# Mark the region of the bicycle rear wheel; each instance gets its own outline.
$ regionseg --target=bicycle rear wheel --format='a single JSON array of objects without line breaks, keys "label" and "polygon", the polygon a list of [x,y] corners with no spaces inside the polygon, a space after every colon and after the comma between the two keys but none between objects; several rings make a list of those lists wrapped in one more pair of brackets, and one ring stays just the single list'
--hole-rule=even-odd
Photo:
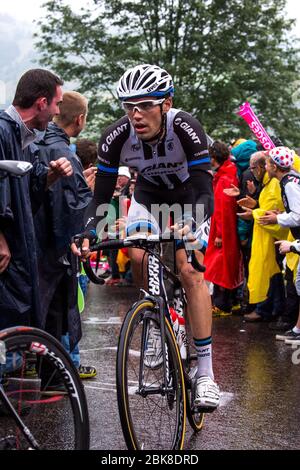
[{"label": "bicycle rear wheel", "polygon": [[0,399],[0,447],[21,450],[36,448],[41,449],[58,450],[89,449],[89,426],[88,409],[83,387],[76,369],[64,349],[58,341],[43,331],[34,328],[24,327],[19,327],[0,331],[0,386],[10,404],[33,437],[33,441],[25,435],[12,413]]},{"label": "bicycle rear wheel", "polygon": [[186,403],[184,379],[181,361],[176,342],[170,325],[166,319],[166,340],[165,345],[166,349],[167,375],[167,391],[164,387],[164,374],[162,365],[155,368],[146,366],[144,362],[144,355],[147,332],[151,324],[159,327],[158,316],[152,301],[142,300],[133,306],[126,316],[120,334],[117,357],[117,390],[119,410],[122,428],[127,447],[131,450],[144,450],[183,449],[186,420]]}]

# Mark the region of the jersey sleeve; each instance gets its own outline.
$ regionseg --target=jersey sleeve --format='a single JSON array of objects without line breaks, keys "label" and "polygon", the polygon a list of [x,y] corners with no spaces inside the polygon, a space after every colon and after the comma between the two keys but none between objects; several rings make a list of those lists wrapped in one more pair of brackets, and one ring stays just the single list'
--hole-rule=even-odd
[{"label": "jersey sleeve", "polygon": [[128,117],[126,115],[104,131],[99,142],[98,149],[98,159],[97,166],[99,175],[108,176],[117,175],[120,159],[121,152],[124,145],[130,134],[130,123]]},{"label": "jersey sleeve", "polygon": [[207,138],[203,128],[199,121],[189,114],[183,111],[179,111],[174,118],[174,130],[180,141],[187,158],[188,168],[190,173],[195,170],[203,170],[207,171],[211,170],[210,157],[208,151]]},{"label": "jersey sleeve", "polygon": [[[106,205],[110,203],[117,180],[121,152],[124,144],[128,138],[130,133],[130,125],[128,117],[126,116],[107,128],[103,133],[99,142],[98,149],[98,155],[97,170],[95,188],[93,199],[89,205],[85,215],[86,225],[86,229],[93,233],[97,232],[97,224],[104,218],[103,211],[100,210],[102,205]],[[100,213],[102,215],[96,215]]]}]

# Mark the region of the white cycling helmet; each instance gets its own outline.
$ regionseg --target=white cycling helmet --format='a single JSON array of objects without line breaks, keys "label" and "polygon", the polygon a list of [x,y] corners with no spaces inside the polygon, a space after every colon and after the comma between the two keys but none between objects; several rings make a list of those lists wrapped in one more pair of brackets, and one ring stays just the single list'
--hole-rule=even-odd
[{"label": "white cycling helmet", "polygon": [[170,96],[174,96],[174,87],[172,78],[168,72],[156,65],[144,64],[133,67],[125,72],[118,82],[117,93],[120,100],[126,100],[131,98],[146,97],[162,97],[168,94]]}]

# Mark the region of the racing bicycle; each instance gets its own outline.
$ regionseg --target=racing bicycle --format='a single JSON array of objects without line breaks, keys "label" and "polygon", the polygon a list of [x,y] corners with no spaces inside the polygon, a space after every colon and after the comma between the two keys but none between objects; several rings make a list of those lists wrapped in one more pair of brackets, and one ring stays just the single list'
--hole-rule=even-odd
[{"label": "racing bicycle", "polygon": [[[141,298],[133,304],[125,316],[120,333],[117,353],[116,376],[118,406],[123,434],[129,450],[174,450],[183,448],[187,417],[194,432],[199,432],[203,427],[204,413],[193,405],[194,399],[193,395],[197,357],[182,326],[187,312],[185,294],[175,268],[171,270],[164,262],[161,255],[163,243],[172,242],[175,257],[175,242],[173,233],[169,233],[166,240],[165,236],[129,237],[122,240],[110,240],[97,243],[89,248],[92,252],[106,249],[137,248],[144,250],[147,254],[148,290],[140,290]],[[150,333],[154,326],[160,337],[155,340],[161,342],[161,357],[150,359],[146,352]],[[104,280],[87,260],[85,264],[85,271],[91,281],[97,284],[104,284]],[[185,245],[188,260],[196,270],[204,272],[205,268],[197,261],[194,250],[188,250]],[[169,284],[167,288],[165,284],[167,280]]]}]

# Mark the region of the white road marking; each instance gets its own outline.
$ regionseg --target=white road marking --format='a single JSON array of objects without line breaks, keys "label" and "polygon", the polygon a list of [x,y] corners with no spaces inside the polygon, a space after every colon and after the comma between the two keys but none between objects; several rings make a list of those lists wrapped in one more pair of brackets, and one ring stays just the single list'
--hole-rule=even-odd
[{"label": "white road marking", "polygon": [[140,351],[136,351],[136,350],[129,349],[129,353],[131,356],[140,357]]},{"label": "white road marking", "polygon": [[96,348],[88,349],[84,350],[80,349],[80,353],[87,353],[96,351],[111,350],[117,351],[117,346],[113,347],[108,347]]},{"label": "white road marking", "polygon": [[234,397],[234,393],[228,392],[221,392],[220,401],[220,407],[226,406],[232,401]]},{"label": "white road marking", "polygon": [[111,317],[107,319],[102,319],[98,317],[90,317],[86,320],[83,320],[83,323],[88,324],[108,325],[114,324],[118,324],[118,325],[122,323],[120,317]]},{"label": "white road marking", "polygon": [[107,388],[99,387],[95,387],[87,385],[85,385],[84,388],[97,390],[106,391],[112,392],[116,392],[116,389]]}]

